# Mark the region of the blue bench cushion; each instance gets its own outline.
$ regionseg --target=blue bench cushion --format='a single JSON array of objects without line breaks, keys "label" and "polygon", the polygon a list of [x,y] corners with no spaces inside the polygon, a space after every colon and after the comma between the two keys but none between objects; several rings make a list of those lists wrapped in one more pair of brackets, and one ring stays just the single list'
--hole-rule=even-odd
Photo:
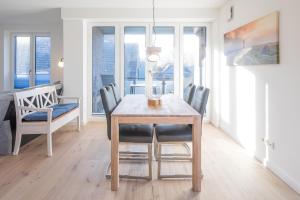
[{"label": "blue bench cushion", "polygon": [[[76,103],[69,103],[65,104],[57,104],[50,107],[51,108],[53,108],[52,116],[52,120],[53,120],[66,113],[78,107],[78,104]],[[23,121],[27,122],[38,121],[47,121],[47,112],[36,112],[28,115],[23,118]]]}]

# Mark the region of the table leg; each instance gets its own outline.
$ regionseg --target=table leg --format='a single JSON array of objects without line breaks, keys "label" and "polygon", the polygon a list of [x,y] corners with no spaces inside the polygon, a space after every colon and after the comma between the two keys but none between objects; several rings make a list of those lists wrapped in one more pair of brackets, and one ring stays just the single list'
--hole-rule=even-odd
[{"label": "table leg", "polygon": [[201,117],[194,117],[194,121],[192,130],[193,154],[193,169],[192,171],[193,175],[192,179],[193,191],[197,192],[201,192],[201,181],[202,177],[201,166],[201,142],[202,128],[202,124]]},{"label": "table leg", "polygon": [[117,191],[119,186],[119,152],[118,148],[119,144],[119,129],[118,118],[113,116],[112,115],[111,128],[111,169],[111,190],[113,191]]}]

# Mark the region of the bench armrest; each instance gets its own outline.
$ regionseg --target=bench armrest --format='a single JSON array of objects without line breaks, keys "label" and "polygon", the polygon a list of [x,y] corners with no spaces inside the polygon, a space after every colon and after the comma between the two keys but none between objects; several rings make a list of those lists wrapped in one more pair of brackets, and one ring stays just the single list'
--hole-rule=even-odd
[{"label": "bench armrest", "polygon": [[80,103],[80,97],[75,97],[61,96],[57,96],[58,99],[68,99],[73,100],[71,99],[76,100],[77,103]]},{"label": "bench armrest", "polygon": [[[52,119],[52,116],[53,108],[37,108],[22,106],[18,106],[19,111],[20,110],[23,110],[35,112],[47,112],[47,123],[50,123]],[[26,116],[26,114],[22,116],[20,120],[22,121],[22,118]]]}]

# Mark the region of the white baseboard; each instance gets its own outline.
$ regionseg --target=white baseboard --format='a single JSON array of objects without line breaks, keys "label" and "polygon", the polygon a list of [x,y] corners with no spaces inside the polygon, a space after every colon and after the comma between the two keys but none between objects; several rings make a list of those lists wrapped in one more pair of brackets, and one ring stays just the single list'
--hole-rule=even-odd
[{"label": "white baseboard", "polygon": [[[298,183],[295,179],[291,177],[283,170],[274,163],[270,161],[269,160],[266,164],[266,167],[276,175],[283,181],[288,185],[294,190],[298,193],[300,194],[300,183]],[[232,135],[227,132],[221,127],[220,129],[227,135],[243,148],[244,148],[242,144],[240,142],[235,136],[236,135]],[[254,158],[258,160],[259,162],[263,162],[264,161],[254,155]]]},{"label": "white baseboard", "polygon": [[267,162],[267,168],[269,169],[280,178],[294,190],[298,193],[300,194],[300,183],[298,183],[295,179],[290,176],[283,170],[274,163],[270,162]]}]

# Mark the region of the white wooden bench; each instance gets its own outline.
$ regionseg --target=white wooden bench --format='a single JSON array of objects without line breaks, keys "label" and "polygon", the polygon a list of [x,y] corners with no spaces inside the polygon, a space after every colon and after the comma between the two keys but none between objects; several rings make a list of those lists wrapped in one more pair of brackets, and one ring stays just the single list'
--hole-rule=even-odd
[{"label": "white wooden bench", "polygon": [[[52,156],[52,133],[69,122],[76,118],[77,118],[77,127],[80,132],[80,98],[76,97],[65,97],[57,95],[55,86],[48,86],[44,87],[31,89],[25,91],[15,92],[14,97],[15,106],[16,110],[16,121],[17,119],[16,136],[15,145],[13,154],[17,156],[19,151],[22,135],[29,134],[47,134],[47,148],[48,156]],[[58,104],[59,103],[58,99],[72,99],[76,101],[76,103],[72,103]]]}]

